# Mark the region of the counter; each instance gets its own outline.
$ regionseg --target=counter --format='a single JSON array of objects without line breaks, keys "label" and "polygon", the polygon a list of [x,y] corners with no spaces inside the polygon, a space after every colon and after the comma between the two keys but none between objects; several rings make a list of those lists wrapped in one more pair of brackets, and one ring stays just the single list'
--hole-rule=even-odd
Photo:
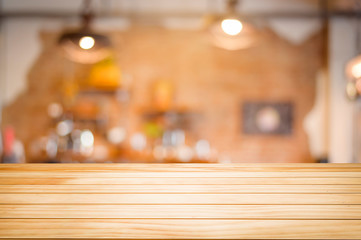
[{"label": "counter", "polygon": [[360,239],[361,233],[361,164],[162,164],[2,164],[0,168],[0,238],[13,239],[25,238],[66,239],[84,238],[89,239]]}]

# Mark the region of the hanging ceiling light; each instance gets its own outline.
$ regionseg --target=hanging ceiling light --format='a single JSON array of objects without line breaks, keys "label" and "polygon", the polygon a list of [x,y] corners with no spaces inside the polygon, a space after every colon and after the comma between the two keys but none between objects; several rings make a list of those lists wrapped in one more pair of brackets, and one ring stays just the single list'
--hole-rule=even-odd
[{"label": "hanging ceiling light", "polygon": [[98,62],[104,59],[110,55],[112,46],[110,40],[107,36],[96,33],[92,31],[91,26],[92,20],[94,16],[91,6],[91,0],[84,0],[81,17],[82,17],[82,24],[81,28],[75,31],[67,31],[63,33],[60,37],[58,42],[62,49],[66,57],[73,61],[86,64],[90,64]]},{"label": "hanging ceiling light", "polygon": [[227,11],[226,15],[215,21],[211,25],[209,29],[211,36],[211,40],[214,45],[221,48],[229,50],[237,50],[247,48],[253,45],[257,41],[256,31],[252,25],[246,21],[239,18],[236,13],[236,7],[238,3],[238,0],[227,0]]},{"label": "hanging ceiling light", "polygon": [[349,61],[346,66],[346,74],[348,79],[353,81],[357,80],[361,78],[361,55],[359,55]]},{"label": "hanging ceiling light", "polygon": [[347,97],[351,100],[356,100],[361,94],[361,56],[357,56],[349,61],[346,66],[346,75],[348,79],[348,81],[346,87],[346,91]]},{"label": "hanging ceiling light", "polygon": [[[346,93],[349,99],[354,100],[358,98],[361,94],[361,55],[359,54],[359,55],[355,57],[348,61],[346,65],[345,72],[348,82],[346,86]],[[361,17],[358,11],[360,11],[361,7],[360,3],[356,3],[357,5],[355,6],[356,14],[356,46],[357,52],[360,53],[361,51],[361,36],[360,23]]]}]

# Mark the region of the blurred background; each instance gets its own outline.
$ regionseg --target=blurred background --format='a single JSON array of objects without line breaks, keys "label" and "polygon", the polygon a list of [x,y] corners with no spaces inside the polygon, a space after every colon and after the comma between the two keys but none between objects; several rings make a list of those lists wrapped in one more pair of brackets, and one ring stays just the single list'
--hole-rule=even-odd
[{"label": "blurred background", "polygon": [[361,0],[129,0],[0,0],[0,154],[2,163],[93,163],[116,162],[174,163],[287,162],[361,162],[361,99],[361,56]]}]

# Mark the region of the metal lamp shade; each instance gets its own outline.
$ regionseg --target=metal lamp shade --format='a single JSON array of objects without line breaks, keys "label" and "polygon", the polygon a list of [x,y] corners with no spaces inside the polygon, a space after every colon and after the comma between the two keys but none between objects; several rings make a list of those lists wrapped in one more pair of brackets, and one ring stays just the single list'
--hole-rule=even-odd
[{"label": "metal lamp shade", "polygon": [[214,22],[209,28],[210,40],[214,46],[224,49],[229,50],[236,50],[245,49],[251,47],[255,45],[259,38],[257,32],[252,25],[244,21],[242,21],[243,28],[242,28],[241,32],[235,35],[230,35],[224,32],[221,25],[223,19]]},{"label": "metal lamp shade", "polygon": [[[112,46],[110,39],[106,36],[102,35],[89,31],[80,31],[76,32],[67,32],[63,33],[59,39],[59,43],[66,57],[71,60],[75,62],[86,64],[92,64],[100,61],[104,59],[110,55]],[[80,46],[80,42],[83,37],[88,37],[93,38],[94,42],[91,48],[85,49]]]}]

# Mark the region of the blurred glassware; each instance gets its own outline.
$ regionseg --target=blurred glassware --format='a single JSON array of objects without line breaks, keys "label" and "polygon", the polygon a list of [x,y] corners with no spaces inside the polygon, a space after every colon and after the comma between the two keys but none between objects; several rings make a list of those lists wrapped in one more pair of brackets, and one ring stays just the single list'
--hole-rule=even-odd
[{"label": "blurred glassware", "polygon": [[89,156],[91,155],[93,151],[94,141],[94,137],[93,133],[89,130],[83,130],[80,135],[80,152],[85,156]]},{"label": "blurred glassware", "polygon": [[201,159],[209,159],[211,156],[211,148],[209,142],[207,140],[201,139],[202,140],[198,140],[195,146],[195,152],[198,158]]},{"label": "blurred glassware", "polygon": [[68,119],[59,122],[56,127],[56,131],[58,135],[63,137],[71,133],[73,129],[73,121]]},{"label": "blurred glassware", "polygon": [[48,114],[49,116],[54,119],[60,118],[63,113],[63,109],[62,105],[56,102],[53,102],[48,105],[48,110],[47,108]]},{"label": "blurred glassware", "polygon": [[56,159],[58,151],[58,136],[56,134],[52,133],[53,134],[50,134],[47,140],[46,146],[46,150],[47,156],[49,159]]},{"label": "blurred glassware", "polygon": [[25,163],[25,153],[23,144],[17,139],[16,139],[14,127],[8,126],[4,128],[2,139],[3,137],[3,152],[1,158],[1,162],[4,163]]},{"label": "blurred glassware", "polygon": [[144,134],[139,132],[134,134],[133,134],[130,139],[130,144],[132,148],[133,149],[137,151],[141,151],[145,149],[147,145],[147,140]]},{"label": "blurred glassware", "polygon": [[107,139],[110,143],[115,144],[119,144],[125,141],[126,137],[126,129],[121,127],[113,127],[107,131]]}]

